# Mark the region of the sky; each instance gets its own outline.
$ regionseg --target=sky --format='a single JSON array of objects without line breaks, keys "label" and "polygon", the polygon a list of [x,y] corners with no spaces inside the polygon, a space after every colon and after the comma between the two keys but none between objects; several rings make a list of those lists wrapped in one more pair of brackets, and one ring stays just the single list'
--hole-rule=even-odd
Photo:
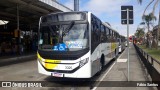
[{"label": "sky", "polygon": [[[129,35],[134,35],[134,34],[136,31],[138,26],[140,27],[144,27],[141,25],[139,25],[142,21],[142,15],[145,8],[151,0],[143,0],[143,3],[141,4],[138,3],[138,0],[79,0],[80,5],[79,7],[80,11],[89,11],[93,13],[95,15],[103,22],[108,22],[110,23],[112,28],[113,28],[117,31],[122,35],[126,36],[127,34],[127,26],[121,24],[121,6],[126,5],[132,5],[134,10],[134,24],[129,25]],[[68,7],[73,10],[74,6],[74,0],[56,0],[60,3]],[[153,8],[154,3],[147,9],[146,14],[147,14],[151,12]],[[157,18],[158,19],[158,11],[156,8],[155,15]],[[155,25],[157,25],[158,21],[158,20],[154,22]]]}]

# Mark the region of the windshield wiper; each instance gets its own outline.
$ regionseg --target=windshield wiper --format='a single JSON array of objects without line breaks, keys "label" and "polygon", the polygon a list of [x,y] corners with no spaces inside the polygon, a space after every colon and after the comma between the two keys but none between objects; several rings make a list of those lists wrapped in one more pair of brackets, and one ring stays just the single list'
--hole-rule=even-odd
[{"label": "windshield wiper", "polygon": [[54,33],[55,33],[50,24],[47,23],[47,25],[48,25],[51,32]]},{"label": "windshield wiper", "polygon": [[62,32],[62,36],[63,36],[67,35],[65,34],[69,32],[75,23],[74,21],[71,21],[67,28]]},{"label": "windshield wiper", "polygon": [[[56,29],[57,28],[59,32],[58,43],[62,42],[63,41],[62,36],[60,33],[60,30],[63,28],[58,28],[57,26],[59,25],[56,25]],[[47,23],[47,25],[48,25],[51,32],[51,33],[55,34],[56,33],[53,29],[51,25]]]}]

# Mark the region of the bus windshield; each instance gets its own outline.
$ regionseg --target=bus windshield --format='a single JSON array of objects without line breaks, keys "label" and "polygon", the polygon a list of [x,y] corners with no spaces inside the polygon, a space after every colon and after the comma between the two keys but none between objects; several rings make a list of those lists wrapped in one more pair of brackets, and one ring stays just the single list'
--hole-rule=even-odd
[{"label": "bus windshield", "polygon": [[38,45],[39,43],[39,49],[43,50],[52,51],[75,51],[84,49],[88,48],[89,44],[88,46],[88,37],[89,39],[88,33],[89,33],[87,29],[87,24],[75,24],[74,22],[70,22],[70,24],[64,25],[48,25],[50,24],[43,26],[40,27],[40,32],[39,32],[40,34],[39,41]]}]

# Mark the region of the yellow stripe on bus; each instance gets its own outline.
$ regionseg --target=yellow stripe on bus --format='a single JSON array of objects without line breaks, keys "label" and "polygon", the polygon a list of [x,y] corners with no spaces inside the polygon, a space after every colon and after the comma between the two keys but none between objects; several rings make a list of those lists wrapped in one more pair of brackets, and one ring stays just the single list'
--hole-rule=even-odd
[{"label": "yellow stripe on bus", "polygon": [[58,65],[59,64],[55,64],[45,63],[45,68],[50,69],[55,69]]},{"label": "yellow stripe on bus", "polygon": [[37,56],[42,64],[43,61],[45,64],[43,66],[48,69],[55,69],[58,65],[59,62],[60,64],[61,60],[57,60],[47,59],[43,59],[39,54],[38,52],[37,55]]},{"label": "yellow stripe on bus", "polygon": [[111,43],[111,51],[114,51],[115,50],[117,46],[116,43]]}]

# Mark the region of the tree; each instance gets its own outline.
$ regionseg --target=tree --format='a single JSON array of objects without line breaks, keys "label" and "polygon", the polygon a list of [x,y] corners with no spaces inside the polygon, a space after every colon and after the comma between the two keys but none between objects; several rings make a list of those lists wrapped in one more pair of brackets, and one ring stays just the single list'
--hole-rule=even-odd
[{"label": "tree", "polygon": [[137,28],[135,35],[137,39],[137,41],[141,43],[142,45],[144,36],[145,35],[144,28]]},{"label": "tree", "polygon": [[142,19],[145,23],[147,27],[148,31],[146,35],[147,36],[147,40],[146,47],[152,48],[151,47],[153,41],[153,37],[152,34],[150,30],[150,26],[153,22],[152,21],[156,20],[156,17],[151,13],[147,14],[149,15],[144,15],[143,14]]},{"label": "tree", "polygon": [[[150,13],[151,16],[155,16],[154,14],[155,14],[155,10],[157,8],[157,6],[160,1],[160,0],[153,0],[149,2],[149,4],[146,7],[144,11],[142,16],[142,19],[143,19],[143,17],[145,17],[145,13],[148,8],[154,2],[154,6],[153,6],[153,9],[152,12]],[[157,30],[157,48],[158,48],[158,42],[159,40],[158,40],[159,39],[159,31],[160,31],[160,10],[159,10],[159,21],[158,21],[158,30]],[[138,0],[139,3],[142,4],[142,2],[143,0]],[[149,25],[147,25],[148,26],[148,30],[149,30]],[[155,2],[154,1],[155,1]],[[148,23],[149,24],[149,23]]]},{"label": "tree", "polygon": [[135,36],[138,38],[142,38],[143,37],[145,33],[143,28],[138,28],[136,31]]},{"label": "tree", "polygon": [[156,16],[155,16],[151,13],[147,14],[149,15],[143,15],[142,18],[143,22],[144,21],[147,26],[148,30],[149,33],[150,30],[150,25],[153,23],[151,22],[155,20],[156,22]]}]

